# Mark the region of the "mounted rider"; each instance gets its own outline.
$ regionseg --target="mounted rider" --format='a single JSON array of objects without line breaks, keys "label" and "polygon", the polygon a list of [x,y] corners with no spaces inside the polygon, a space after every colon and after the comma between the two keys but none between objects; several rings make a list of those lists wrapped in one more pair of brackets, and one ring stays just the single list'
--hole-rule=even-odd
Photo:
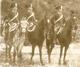
[{"label": "mounted rider", "polygon": [[35,17],[35,13],[34,15],[32,4],[31,4],[28,11],[30,14],[29,18],[28,16],[28,20],[29,22],[31,18],[32,20],[32,17],[34,21],[37,22],[36,18]]},{"label": "mounted rider", "polygon": [[64,19],[63,10],[63,6],[62,5],[57,7],[56,6],[57,14],[56,12],[54,19],[55,17],[54,25],[55,23],[54,27],[55,26],[54,28],[56,29],[54,29],[56,33],[57,34],[58,34],[62,32],[64,25],[65,27]]},{"label": "mounted rider", "polygon": [[19,15],[18,10],[17,3],[13,3],[11,6],[12,10],[10,16],[11,19],[10,20],[8,23],[10,27],[9,30],[10,32],[14,31],[19,23],[18,16]]},{"label": "mounted rider", "polygon": [[[36,24],[37,20],[36,20],[34,12],[33,12],[33,7],[32,7],[32,4],[30,6],[28,11],[30,13],[30,16],[27,18],[27,22],[28,22],[28,28],[27,28],[29,32],[34,31],[35,28],[36,26],[35,24]],[[35,25],[35,26],[34,26]],[[31,29],[30,29],[31,28]]]},{"label": "mounted rider", "polygon": [[12,8],[11,13],[12,14],[9,14],[10,19],[8,23],[9,27],[9,40],[13,41],[13,36],[14,38],[17,28],[18,30],[19,25],[18,14],[19,16],[18,10],[17,3],[12,3],[11,6],[11,10]]}]

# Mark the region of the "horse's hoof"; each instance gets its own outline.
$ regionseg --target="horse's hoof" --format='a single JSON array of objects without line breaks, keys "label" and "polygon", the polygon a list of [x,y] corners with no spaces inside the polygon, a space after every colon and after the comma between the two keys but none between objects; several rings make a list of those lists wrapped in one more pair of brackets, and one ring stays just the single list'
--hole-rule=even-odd
[{"label": "horse's hoof", "polygon": [[49,65],[51,62],[52,61],[49,61]]},{"label": "horse's hoof", "polygon": [[43,61],[41,61],[41,65],[44,65]]},{"label": "horse's hoof", "polygon": [[43,66],[46,64],[42,63],[41,62],[42,66]]},{"label": "horse's hoof", "polygon": [[60,60],[58,64],[61,65],[61,64]]},{"label": "horse's hoof", "polygon": [[33,65],[34,65],[34,62],[29,63]]},{"label": "horse's hoof", "polygon": [[9,64],[16,65],[17,65],[17,62],[13,62]]},{"label": "horse's hoof", "polygon": [[8,59],[5,59],[5,62],[8,62]]},{"label": "horse's hoof", "polygon": [[34,63],[31,59],[31,61],[29,61],[29,64],[34,65]]},{"label": "horse's hoof", "polygon": [[65,65],[68,63],[65,61],[62,63]]}]

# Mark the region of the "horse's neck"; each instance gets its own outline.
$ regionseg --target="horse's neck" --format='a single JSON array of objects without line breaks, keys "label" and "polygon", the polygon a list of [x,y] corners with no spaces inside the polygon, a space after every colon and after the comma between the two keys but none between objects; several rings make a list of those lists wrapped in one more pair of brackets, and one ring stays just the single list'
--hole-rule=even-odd
[{"label": "horse's neck", "polygon": [[19,37],[19,29],[17,29],[15,33],[15,36],[18,37]]},{"label": "horse's neck", "polygon": [[64,31],[71,33],[72,29],[72,22],[66,22],[64,29]]},{"label": "horse's neck", "polygon": [[39,25],[41,28],[44,27],[44,22],[45,22],[43,18]]},{"label": "horse's neck", "polygon": [[22,29],[20,27],[19,32],[19,37],[25,37],[25,33],[27,32],[22,32]]},{"label": "horse's neck", "polygon": [[24,37],[25,37],[25,32],[21,32],[21,36]]}]

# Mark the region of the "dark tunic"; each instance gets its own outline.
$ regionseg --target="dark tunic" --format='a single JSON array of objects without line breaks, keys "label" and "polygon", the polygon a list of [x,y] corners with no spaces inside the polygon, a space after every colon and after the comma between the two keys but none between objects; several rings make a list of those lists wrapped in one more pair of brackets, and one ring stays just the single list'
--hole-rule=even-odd
[{"label": "dark tunic", "polygon": [[[32,16],[28,19],[29,24],[30,23],[31,23],[35,24],[36,22],[34,18],[36,17]],[[30,16],[29,14],[28,18]]]},{"label": "dark tunic", "polygon": [[[63,28],[65,22],[64,15],[63,18],[62,18],[57,22],[56,23],[54,22],[55,23],[55,30],[56,34],[61,28]],[[54,20],[55,21],[59,19],[60,17],[61,16],[57,13],[55,13],[54,18]]]},{"label": "dark tunic", "polygon": [[[9,41],[11,41],[12,42],[16,32],[16,30],[10,32],[9,30]],[[14,23],[18,23],[18,16],[17,18],[13,20],[13,21],[9,23],[10,25]],[[15,15],[13,13],[10,13],[9,15],[10,21]]]}]

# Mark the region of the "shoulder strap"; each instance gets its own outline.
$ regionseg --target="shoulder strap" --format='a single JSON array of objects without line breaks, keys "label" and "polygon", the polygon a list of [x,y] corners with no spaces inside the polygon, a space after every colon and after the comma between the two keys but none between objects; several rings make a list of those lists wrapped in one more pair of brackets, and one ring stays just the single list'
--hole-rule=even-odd
[{"label": "shoulder strap", "polygon": [[54,22],[56,23],[62,19],[63,18],[63,14]]},{"label": "shoulder strap", "polygon": [[8,22],[11,22],[18,17],[19,13],[18,15],[18,11],[17,14]]}]

